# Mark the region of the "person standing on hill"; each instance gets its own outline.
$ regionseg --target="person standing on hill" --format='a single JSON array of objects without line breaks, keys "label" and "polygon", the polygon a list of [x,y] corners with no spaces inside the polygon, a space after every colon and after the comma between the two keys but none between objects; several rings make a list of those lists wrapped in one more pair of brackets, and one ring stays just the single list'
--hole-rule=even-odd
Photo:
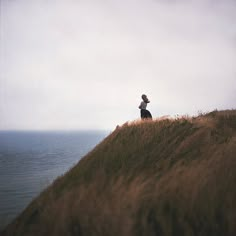
[{"label": "person standing on hill", "polygon": [[152,115],[151,114],[146,108],[148,103],[150,103],[150,102],[146,95],[144,93],[141,97],[143,101],[141,103],[139,106],[139,108],[141,111],[141,119],[152,119]]}]

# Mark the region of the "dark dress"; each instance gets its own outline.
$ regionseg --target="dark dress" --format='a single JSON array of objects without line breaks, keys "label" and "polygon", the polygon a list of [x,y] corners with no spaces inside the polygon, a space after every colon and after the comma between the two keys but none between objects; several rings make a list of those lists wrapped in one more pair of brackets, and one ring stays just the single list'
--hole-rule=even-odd
[{"label": "dark dress", "polygon": [[141,109],[141,118],[144,119],[152,119],[152,115],[151,114],[148,110],[144,109]]}]

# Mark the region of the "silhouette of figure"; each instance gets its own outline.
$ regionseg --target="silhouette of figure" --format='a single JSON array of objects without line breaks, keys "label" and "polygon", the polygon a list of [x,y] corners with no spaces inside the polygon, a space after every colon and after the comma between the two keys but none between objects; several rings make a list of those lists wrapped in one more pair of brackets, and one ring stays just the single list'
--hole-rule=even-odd
[{"label": "silhouette of figure", "polygon": [[141,103],[139,106],[139,109],[141,109],[141,119],[152,119],[152,116],[150,112],[146,109],[147,105],[147,103],[151,103],[150,102],[146,95],[144,93],[141,97],[143,101]]}]

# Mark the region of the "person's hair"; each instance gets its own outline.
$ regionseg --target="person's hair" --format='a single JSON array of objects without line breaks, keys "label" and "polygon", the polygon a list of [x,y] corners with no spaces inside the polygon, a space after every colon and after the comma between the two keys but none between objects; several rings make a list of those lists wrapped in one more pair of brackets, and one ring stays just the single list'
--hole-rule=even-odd
[{"label": "person's hair", "polygon": [[150,102],[145,94],[144,93],[141,97],[145,103],[149,103]]}]

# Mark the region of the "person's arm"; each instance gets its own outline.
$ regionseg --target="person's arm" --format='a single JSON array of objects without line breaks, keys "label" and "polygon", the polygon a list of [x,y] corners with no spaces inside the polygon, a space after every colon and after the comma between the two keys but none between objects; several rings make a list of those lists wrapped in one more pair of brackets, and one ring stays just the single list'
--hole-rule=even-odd
[{"label": "person's arm", "polygon": [[142,107],[142,101],[138,108],[141,109]]}]

